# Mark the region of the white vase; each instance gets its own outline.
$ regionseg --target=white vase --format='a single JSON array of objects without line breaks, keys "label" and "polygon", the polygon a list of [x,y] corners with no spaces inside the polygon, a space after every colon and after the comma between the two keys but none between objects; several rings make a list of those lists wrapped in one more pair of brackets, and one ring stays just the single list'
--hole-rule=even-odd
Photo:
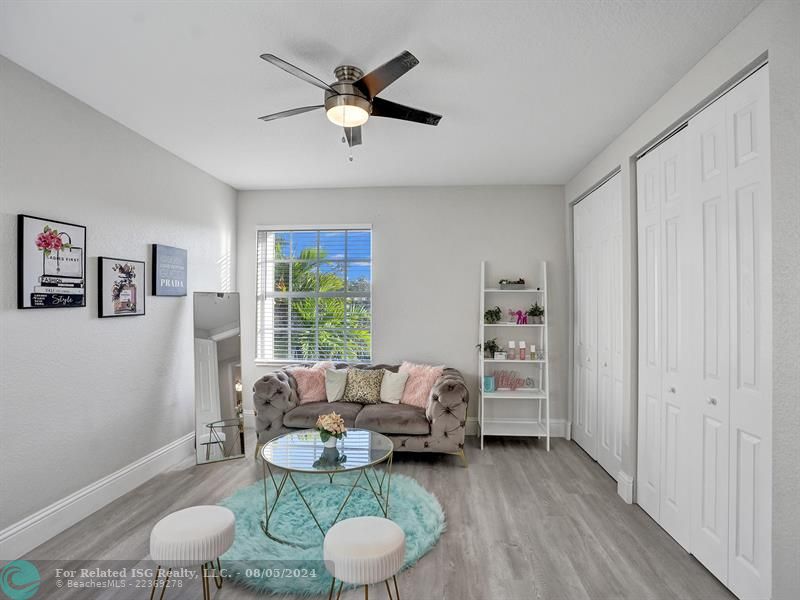
[{"label": "white vase", "polygon": [[328,448],[332,448],[336,447],[337,442],[337,438],[330,436],[324,443],[324,447]]}]

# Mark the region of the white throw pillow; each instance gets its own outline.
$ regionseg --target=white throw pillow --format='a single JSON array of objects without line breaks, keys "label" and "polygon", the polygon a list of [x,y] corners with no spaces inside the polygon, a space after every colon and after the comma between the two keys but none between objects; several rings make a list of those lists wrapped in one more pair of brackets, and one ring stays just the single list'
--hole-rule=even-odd
[{"label": "white throw pillow", "polygon": [[334,402],[342,400],[345,390],[347,379],[347,369],[326,369],[325,380],[326,395],[329,402]]},{"label": "white throw pillow", "polygon": [[384,369],[384,375],[381,385],[380,398],[382,402],[398,404],[401,400],[408,377],[408,373],[395,373]]}]

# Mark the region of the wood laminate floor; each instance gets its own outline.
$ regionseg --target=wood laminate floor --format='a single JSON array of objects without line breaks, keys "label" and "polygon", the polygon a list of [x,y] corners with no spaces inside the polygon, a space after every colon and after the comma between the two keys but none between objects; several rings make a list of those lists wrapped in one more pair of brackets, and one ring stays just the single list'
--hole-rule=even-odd
[{"label": "wood laminate floor", "polygon": [[[478,450],[475,438],[470,438],[467,450],[469,468],[462,468],[454,456],[395,454],[394,471],[412,476],[439,498],[446,512],[447,530],[433,550],[398,578],[403,600],[633,599],[687,599],[710,600],[735,598],[722,585],[637,506],[625,504],[616,494],[616,483],[574,443],[556,438],[549,454],[537,440],[489,438],[484,451]],[[261,468],[252,457],[239,460],[199,466],[185,464],[158,476],[35,549],[26,558],[33,561],[62,561],[64,569],[115,561],[148,567],[149,530],[158,519],[175,510],[197,504],[212,504],[260,477]],[[61,589],[55,598],[149,598],[149,588],[99,591]],[[265,598],[227,583],[213,597],[217,600]],[[201,597],[200,582],[168,590],[165,598],[177,600]],[[369,596],[374,600],[386,600],[386,589],[373,585]],[[348,600],[364,597],[362,591],[341,594]]]}]

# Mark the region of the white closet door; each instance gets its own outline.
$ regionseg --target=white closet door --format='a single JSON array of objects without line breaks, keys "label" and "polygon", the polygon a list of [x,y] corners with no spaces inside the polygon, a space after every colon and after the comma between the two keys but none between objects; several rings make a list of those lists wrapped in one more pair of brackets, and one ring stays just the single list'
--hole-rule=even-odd
[{"label": "white closet door", "polygon": [[717,101],[689,122],[691,199],[686,205],[687,224],[691,229],[689,236],[696,259],[687,269],[687,286],[693,293],[692,304],[697,310],[687,311],[686,318],[691,330],[696,332],[697,354],[692,364],[691,419],[689,442],[694,459],[692,469],[691,551],[720,581],[726,582],[728,573],[728,489],[729,453],[729,365],[730,345],[729,308],[730,304],[728,247],[729,210],[727,197],[725,107],[723,101]]},{"label": "white closet door", "polygon": [[637,499],[637,503],[658,522],[659,516],[661,473],[661,325],[660,310],[662,291],[661,276],[661,209],[663,190],[660,163],[660,149],[656,148],[637,161],[638,247],[638,292],[639,298],[638,343],[639,349]]},{"label": "white closet door", "polygon": [[574,329],[574,365],[575,423],[573,429],[573,438],[591,457],[596,459],[597,453],[596,418],[597,401],[596,346],[597,313],[596,292],[596,259],[593,249],[593,222],[598,213],[590,195],[574,207],[574,267],[575,279],[574,283],[575,295],[574,310],[575,314]]},{"label": "white closet door", "polygon": [[767,67],[763,67],[724,97],[726,107],[728,194],[730,213],[730,335],[730,411],[729,588],[741,598],[768,598],[771,592],[772,414],[772,326],[770,145]]},{"label": "white closet door", "polygon": [[597,461],[616,479],[621,468],[622,420],[622,312],[622,258],[621,254],[622,222],[621,176],[617,174],[598,189],[599,195],[597,200],[601,211],[596,221],[600,228],[593,247],[598,260],[597,279],[597,306],[598,310],[597,325],[597,370],[598,374],[597,411]]},{"label": "white closet door", "polygon": [[660,314],[662,336],[661,340],[662,356],[660,422],[661,449],[659,522],[684,548],[689,549],[690,515],[690,484],[689,421],[687,406],[690,388],[687,372],[688,364],[692,362],[693,344],[686,342],[694,333],[688,330],[685,318],[692,306],[688,299],[689,292],[684,273],[686,264],[696,259],[690,248],[685,229],[686,221],[684,206],[688,199],[688,185],[687,132],[684,128],[661,145],[659,149],[659,165],[663,189],[661,213],[661,256],[662,304]]}]

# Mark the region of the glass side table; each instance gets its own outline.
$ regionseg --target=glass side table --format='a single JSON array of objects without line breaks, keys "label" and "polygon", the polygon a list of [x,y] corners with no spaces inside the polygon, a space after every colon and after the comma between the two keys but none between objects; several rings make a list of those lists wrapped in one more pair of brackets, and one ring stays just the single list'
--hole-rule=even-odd
[{"label": "glass side table", "polygon": [[[326,531],[320,523],[296,479],[294,474],[312,474],[327,475],[330,485],[339,485],[335,480],[336,474],[357,472],[354,481],[342,484],[350,488],[330,526],[337,522],[356,488],[364,489],[372,493],[384,517],[388,518],[393,450],[393,443],[386,435],[363,429],[348,429],[346,438],[338,441],[336,448],[325,448],[317,430],[307,429],[284,434],[265,443],[261,451],[264,491],[265,517],[261,524],[262,529],[267,536],[277,542],[298,547],[304,547],[299,543],[279,538],[270,533],[269,522],[287,483],[291,483],[323,537]],[[268,478],[273,484],[276,494],[271,504],[268,498]],[[382,474],[376,470],[376,466],[386,462],[386,468]],[[278,469],[283,472],[276,475],[273,469]]]}]

